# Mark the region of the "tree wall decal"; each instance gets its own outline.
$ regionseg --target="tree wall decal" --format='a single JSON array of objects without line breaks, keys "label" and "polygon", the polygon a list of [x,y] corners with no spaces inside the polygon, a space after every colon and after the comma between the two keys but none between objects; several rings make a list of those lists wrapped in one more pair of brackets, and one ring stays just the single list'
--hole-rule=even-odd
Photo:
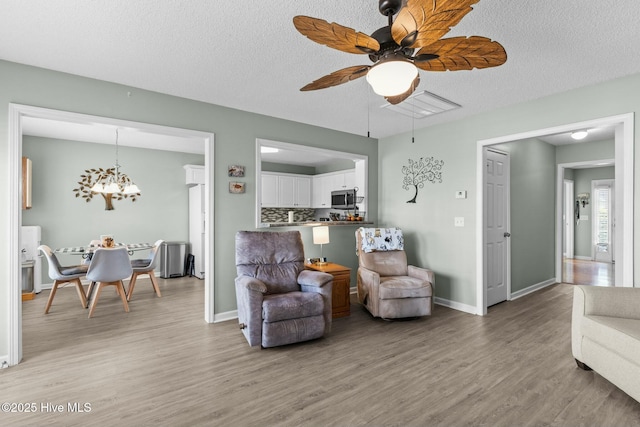
[{"label": "tree wall decal", "polygon": [[422,157],[417,160],[408,159],[408,165],[402,166],[402,172],[404,175],[402,188],[408,190],[413,187],[415,191],[414,197],[410,200],[406,203],[416,203],[416,199],[418,194],[418,190],[424,187],[425,182],[438,183],[442,183],[442,168],[445,162],[441,160],[435,160],[434,157]]}]

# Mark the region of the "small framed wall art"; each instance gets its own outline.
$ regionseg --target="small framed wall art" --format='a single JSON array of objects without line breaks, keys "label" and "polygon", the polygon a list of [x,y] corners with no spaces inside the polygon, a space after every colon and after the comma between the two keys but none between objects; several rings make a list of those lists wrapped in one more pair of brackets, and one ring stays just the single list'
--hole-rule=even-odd
[{"label": "small framed wall art", "polygon": [[229,192],[235,194],[240,194],[245,193],[245,183],[243,182],[234,182],[232,180],[229,184]]},{"label": "small framed wall art", "polygon": [[240,165],[232,165],[228,166],[228,176],[231,177],[244,177],[245,175],[245,167]]}]

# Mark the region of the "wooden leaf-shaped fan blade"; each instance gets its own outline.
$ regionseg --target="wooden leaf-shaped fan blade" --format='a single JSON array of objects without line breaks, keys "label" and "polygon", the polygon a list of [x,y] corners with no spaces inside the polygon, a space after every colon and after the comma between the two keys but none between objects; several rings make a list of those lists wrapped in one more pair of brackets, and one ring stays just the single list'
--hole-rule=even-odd
[{"label": "wooden leaf-shaped fan blade", "polygon": [[445,71],[470,70],[474,68],[480,69],[499,66],[506,62],[507,55],[501,44],[484,37],[474,36],[467,38],[463,36],[439,40],[434,43],[419,50],[416,55],[425,54],[435,54],[439,57],[426,62],[420,62],[416,61],[415,64],[420,69],[428,71]]},{"label": "wooden leaf-shaped fan blade", "polygon": [[321,89],[343,84],[361,77],[367,74],[368,70],[372,67],[365,65],[363,66],[354,66],[345,68],[334,72],[310,83],[299,90],[303,91],[307,91]]},{"label": "wooden leaf-shaped fan blade", "polygon": [[392,25],[392,37],[399,45],[419,48],[430,44],[438,40],[448,33],[453,26],[457,25],[464,16],[472,10],[471,6],[480,0],[408,0],[406,6],[401,9]]},{"label": "wooden leaf-shaped fan blade", "polygon": [[358,54],[370,54],[376,52],[381,48],[377,40],[365,34],[335,23],[329,23],[321,19],[313,18],[305,16],[297,16],[292,19],[295,26],[298,31],[313,41],[344,52]]},{"label": "wooden leaf-shaped fan blade", "polygon": [[420,78],[419,74],[418,74],[412,83],[411,87],[405,92],[403,94],[394,96],[385,97],[385,98],[389,103],[394,105],[398,104],[408,98],[415,90],[418,86],[420,82]]}]

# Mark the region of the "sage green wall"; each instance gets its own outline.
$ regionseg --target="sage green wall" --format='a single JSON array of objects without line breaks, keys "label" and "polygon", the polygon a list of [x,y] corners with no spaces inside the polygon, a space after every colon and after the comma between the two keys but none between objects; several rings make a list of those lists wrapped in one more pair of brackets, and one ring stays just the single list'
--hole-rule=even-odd
[{"label": "sage green wall", "polygon": [[[118,242],[132,243],[143,242],[153,243],[159,239],[170,241],[188,241],[188,188],[185,183],[185,164],[204,165],[204,155],[124,147],[119,147],[119,162],[122,166],[121,172],[126,173],[142,189],[142,195],[134,203],[127,199],[113,202],[114,210],[106,211],[103,196],[96,195],[88,204],[83,198],[76,198],[73,189],[78,187],[80,176],[88,168],[111,168],[115,162],[115,151],[113,145],[100,144],[23,136],[23,155],[32,159],[32,209],[24,210],[22,216],[23,225],[40,225],[42,229],[41,242],[53,248],[83,245],[103,234],[113,234]],[[79,256],[69,255],[58,255],[63,266],[80,263]],[[42,283],[51,283],[45,264],[42,273]]]},{"label": "sage green wall", "polygon": [[496,147],[510,153],[510,202],[511,287],[512,293],[546,281],[555,277],[555,198],[556,152],[555,147],[535,138],[500,145]]},{"label": "sage green wall", "polygon": [[287,173],[309,175],[316,175],[315,167],[285,164],[269,162],[261,162],[261,168],[263,172],[270,172]]},{"label": "sage green wall", "polygon": [[344,159],[337,159],[330,164],[316,167],[316,174],[320,174],[333,172],[345,170],[349,170],[354,169],[354,163],[352,160]]},{"label": "sage green wall", "polygon": [[[215,180],[211,190],[215,201],[214,245],[215,249],[214,276],[216,314],[236,309],[234,285],[235,270],[234,237],[237,230],[255,229],[255,158],[256,137],[369,156],[370,187],[368,218],[377,221],[377,184],[378,140],[223,107],[111,83],[4,61],[0,61],[0,169],[8,171],[8,103],[14,103],[209,132],[215,133],[215,154],[212,175]],[[0,356],[8,353],[8,286],[18,286],[8,281],[8,238],[6,227],[0,233],[0,241],[6,242],[0,249],[0,269],[5,279],[0,281]],[[353,269],[358,265],[354,253],[354,227],[332,227],[331,234],[332,243],[326,249],[331,251],[331,258]],[[246,193],[241,195],[229,194],[228,187],[227,165],[237,164],[246,166]],[[0,221],[8,225],[9,183],[7,174],[1,174],[0,179],[5,209],[0,211]],[[306,249],[314,253],[316,249],[312,243],[311,228],[300,228]],[[196,309],[203,311],[204,304]],[[292,94],[299,92],[292,87]]]},{"label": "sage green wall", "polygon": [[[411,143],[411,134],[407,133],[379,139],[379,224],[387,226],[400,226],[406,233],[410,261],[434,269],[436,274],[436,296],[475,307],[476,299],[476,187],[476,152],[478,141],[593,119],[640,111],[640,73],[630,76],[506,107],[463,119],[415,130],[415,143]],[[442,184],[428,184],[420,191],[416,204],[406,204],[411,195],[402,189],[402,166],[407,164],[407,160],[431,156],[445,161]],[[634,283],[638,283],[640,272],[639,228],[640,208],[640,174],[638,170],[640,150],[635,150],[634,203]],[[455,190],[467,190],[468,199],[455,199]],[[465,217],[465,227],[454,227],[454,217]],[[640,135],[640,127],[635,123],[634,138],[637,142]]]},{"label": "sage green wall", "polygon": [[606,141],[589,142],[557,146],[556,151],[556,164],[579,162],[609,159],[614,159],[615,155],[615,144],[614,140],[604,140]]},{"label": "sage green wall", "polygon": [[[583,257],[592,258],[592,232],[593,222],[592,205],[591,203],[583,207],[580,204],[580,215],[581,219],[575,227],[574,238],[574,253],[576,257]],[[595,168],[574,169],[574,191],[576,195],[583,192],[592,193],[591,185],[593,180],[606,179],[614,179],[615,175],[615,167],[601,167]],[[584,221],[585,216],[589,219]]]}]

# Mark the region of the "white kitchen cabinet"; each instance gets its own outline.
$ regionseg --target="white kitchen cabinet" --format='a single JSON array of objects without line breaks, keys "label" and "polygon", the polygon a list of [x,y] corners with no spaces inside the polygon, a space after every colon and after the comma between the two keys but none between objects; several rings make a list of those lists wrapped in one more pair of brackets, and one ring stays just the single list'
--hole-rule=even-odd
[{"label": "white kitchen cabinet", "polygon": [[262,196],[261,205],[263,207],[303,208],[307,208],[311,206],[311,177],[287,174],[262,173],[262,188],[261,192]]},{"label": "white kitchen cabinet", "polygon": [[349,171],[344,173],[344,189],[352,189],[356,187],[356,177],[355,170],[351,171]]},{"label": "white kitchen cabinet", "polygon": [[311,206],[311,177],[294,177],[294,207],[301,208],[307,208]]},{"label": "white kitchen cabinet", "polygon": [[295,178],[292,176],[286,176],[278,175],[278,207],[294,207],[295,201]]},{"label": "white kitchen cabinet", "polygon": [[355,170],[348,170],[315,175],[313,178],[313,188],[312,192],[313,196],[312,205],[313,208],[331,208],[331,192],[346,189],[352,189],[356,187],[356,177]]},{"label": "white kitchen cabinet", "polygon": [[191,253],[194,257],[194,267],[193,274],[200,279],[204,279],[205,273],[204,263],[205,251],[205,220],[206,216],[205,201],[205,185],[199,184],[189,188],[189,240]]},{"label": "white kitchen cabinet", "polygon": [[278,207],[278,175],[272,174],[263,173],[261,177],[261,207]]},{"label": "white kitchen cabinet", "polygon": [[315,175],[312,182],[313,183],[312,194],[313,198],[312,207],[315,208],[331,208],[331,199],[330,195],[331,191],[332,176],[324,175]]}]

